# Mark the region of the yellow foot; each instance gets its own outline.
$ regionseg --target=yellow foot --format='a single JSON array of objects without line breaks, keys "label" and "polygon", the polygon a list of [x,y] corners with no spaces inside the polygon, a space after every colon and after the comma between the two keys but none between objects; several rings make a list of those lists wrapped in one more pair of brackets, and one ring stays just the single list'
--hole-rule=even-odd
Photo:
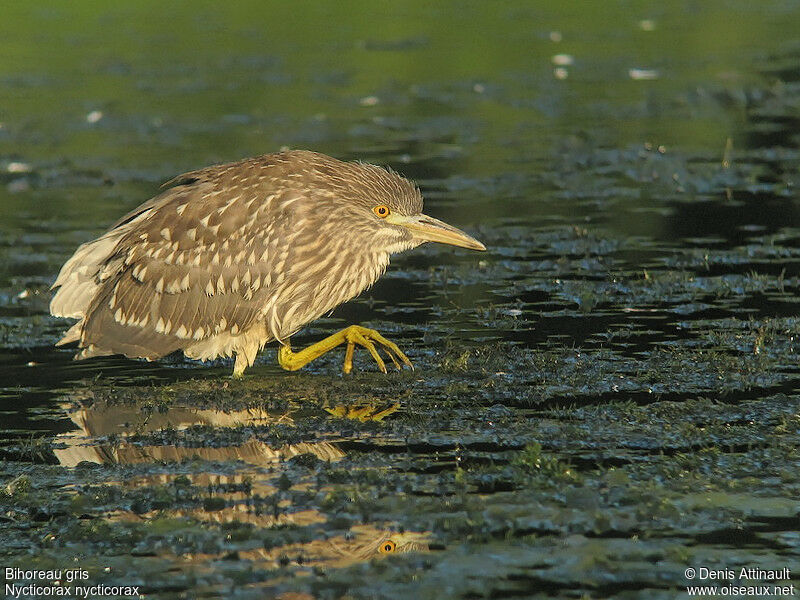
[{"label": "yellow foot", "polygon": [[398,369],[402,369],[404,365],[413,369],[413,364],[396,344],[387,339],[375,330],[355,325],[352,325],[296,353],[292,352],[288,343],[281,346],[278,352],[279,364],[286,370],[296,370],[341,344],[347,343],[343,368],[343,373],[350,373],[353,367],[352,363],[355,345],[360,345],[368,350],[382,372],[386,373],[386,367],[376,348],[376,344],[381,346]]},{"label": "yellow foot", "polygon": [[384,337],[378,331],[354,325],[344,330],[347,343],[343,368],[343,373],[351,373],[353,366],[352,362],[356,343],[368,350],[382,372],[387,373],[386,365],[375,348],[375,343],[381,345],[398,370],[402,370],[404,364],[413,369],[413,365],[397,345]]},{"label": "yellow foot", "polygon": [[330,414],[335,417],[342,418],[346,418],[361,421],[361,422],[372,421],[380,422],[386,417],[396,412],[400,408],[400,404],[394,404],[379,411],[379,406],[371,405],[360,407],[352,405],[338,405],[324,409]]}]

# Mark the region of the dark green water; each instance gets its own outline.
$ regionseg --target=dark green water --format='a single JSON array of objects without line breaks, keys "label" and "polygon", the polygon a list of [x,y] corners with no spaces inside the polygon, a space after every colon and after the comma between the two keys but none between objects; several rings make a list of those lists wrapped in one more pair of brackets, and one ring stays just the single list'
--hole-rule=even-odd
[{"label": "dark green water", "polygon": [[[762,584],[791,586],[800,571],[800,326],[798,296],[800,285],[800,10],[795,2],[435,3],[138,3],[128,6],[80,1],[10,4],[0,19],[0,412],[0,567],[86,569],[92,585],[138,585],[147,598],[547,598],[684,598],[687,585],[761,585],[737,578],[741,567],[794,570],[790,577]],[[200,365],[174,356],[153,364],[116,358],[73,363],[71,350],[52,347],[69,324],[48,315],[49,286],[70,254],[179,172],[287,146],[388,165],[420,183],[427,212],[465,229],[488,245],[486,255],[431,245],[397,257],[377,286],[292,338],[299,347],[352,322],[375,327],[400,344],[418,368],[384,376],[360,353],[355,376],[340,377],[341,353],[332,353],[297,374],[282,372],[268,347],[243,382],[228,380],[231,364]],[[737,571],[724,581],[686,579],[686,568]]]}]

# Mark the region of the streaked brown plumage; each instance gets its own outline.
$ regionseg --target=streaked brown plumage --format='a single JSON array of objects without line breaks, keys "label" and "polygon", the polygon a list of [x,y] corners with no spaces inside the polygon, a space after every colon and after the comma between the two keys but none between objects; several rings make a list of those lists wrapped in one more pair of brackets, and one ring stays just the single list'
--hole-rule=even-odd
[{"label": "streaked brown plumage", "polygon": [[[280,363],[286,368],[298,368],[330,347],[295,364],[287,341],[300,328],[371,286],[386,269],[390,255],[432,240],[478,249],[484,246],[459,230],[421,214],[422,198],[416,186],[396,173],[369,164],[344,162],[309,151],[287,151],[189,172],[168,182],[164,191],[120,219],[104,235],[79,247],[62,268],[53,286],[58,289],[49,307],[53,315],[80,319],[58,344],[77,341],[81,349],[75,358],[120,354],[152,360],[180,349],[190,357],[203,360],[236,355],[235,375],[252,365],[258,351],[268,342],[275,339],[285,346]],[[366,346],[358,334],[372,331],[361,328],[346,335],[350,361],[354,342]],[[379,343],[408,362],[396,346],[367,333],[366,337]]]}]

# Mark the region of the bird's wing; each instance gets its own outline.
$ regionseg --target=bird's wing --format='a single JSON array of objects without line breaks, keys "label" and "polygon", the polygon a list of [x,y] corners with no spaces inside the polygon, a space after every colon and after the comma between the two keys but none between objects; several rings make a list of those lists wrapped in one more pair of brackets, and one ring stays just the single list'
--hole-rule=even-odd
[{"label": "bird's wing", "polygon": [[[176,177],[161,186],[168,190],[143,203],[114,223],[103,235],[96,239],[81,245],[62,267],[51,289],[57,290],[50,304],[50,312],[55,316],[81,319],[85,316],[90,304],[98,292],[100,284],[99,275],[115,252],[120,241],[145,218],[162,205],[174,201],[176,193],[185,191],[181,186],[212,179],[220,167],[210,167],[205,169],[191,172]],[[61,343],[78,340],[73,335],[72,339],[64,339]]]},{"label": "bird's wing", "polygon": [[[280,282],[288,252],[284,240],[292,219],[291,214],[280,209],[285,203],[273,193],[268,179],[245,171],[236,182],[208,176],[178,179],[179,183],[127,215],[107,235],[107,246],[117,235],[112,251],[88,270],[91,279],[82,295],[91,295],[90,302],[71,312],[84,319],[73,328],[71,339],[80,339],[81,357],[110,354],[155,358],[222,333],[237,335],[251,326]],[[71,296],[68,276],[58,293]]]}]

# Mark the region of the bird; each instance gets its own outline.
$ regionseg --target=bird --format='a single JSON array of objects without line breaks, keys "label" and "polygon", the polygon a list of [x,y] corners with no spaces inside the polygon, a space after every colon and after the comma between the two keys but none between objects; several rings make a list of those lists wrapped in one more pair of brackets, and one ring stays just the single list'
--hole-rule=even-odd
[{"label": "bird", "polygon": [[390,169],[358,161],[345,161],[307,150],[286,150],[188,172],[166,182],[159,193],[121,218],[99,237],[81,245],[63,265],[54,283],[50,311],[53,316],[77,319],[56,346],[77,342],[76,360],[115,354],[152,361],[179,350],[188,358],[206,361],[221,357],[234,357],[233,377],[241,377],[267,342],[278,341],[278,363],[293,372],[336,347],[346,343],[343,372],[351,373],[355,346],[364,347],[385,374],[385,363],[376,348],[382,348],[398,369],[414,366],[398,346],[375,330],[353,324],[300,351],[293,351],[289,340],[298,330],[369,288],[385,271],[392,255],[431,241],[483,251],[485,245],[461,230],[422,213],[423,198],[417,185]]}]

